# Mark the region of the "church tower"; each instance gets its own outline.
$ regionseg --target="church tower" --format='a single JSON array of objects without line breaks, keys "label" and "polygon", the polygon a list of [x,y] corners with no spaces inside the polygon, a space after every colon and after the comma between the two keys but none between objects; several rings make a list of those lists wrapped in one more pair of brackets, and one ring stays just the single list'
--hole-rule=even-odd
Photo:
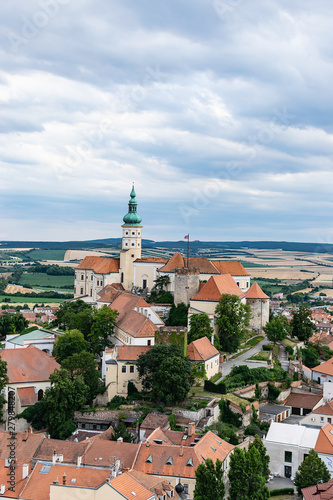
[{"label": "church tower", "polygon": [[137,205],[135,189],[134,188],[134,183],[130,195],[130,199],[128,205],[128,213],[123,217],[122,234],[122,249],[120,253],[120,264],[121,280],[125,289],[131,289],[134,283],[134,261],[141,258],[142,227],[141,223],[142,219],[137,212]]}]

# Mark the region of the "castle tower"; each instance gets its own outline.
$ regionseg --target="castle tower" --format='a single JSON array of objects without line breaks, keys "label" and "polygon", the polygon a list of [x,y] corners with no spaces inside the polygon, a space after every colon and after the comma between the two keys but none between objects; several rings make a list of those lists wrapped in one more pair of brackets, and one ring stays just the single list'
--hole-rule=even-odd
[{"label": "castle tower", "polygon": [[131,289],[134,282],[134,260],[141,258],[142,225],[141,224],[142,219],[137,212],[137,205],[135,189],[134,190],[134,183],[130,195],[130,199],[128,205],[128,212],[123,219],[124,224],[122,226],[122,249],[120,253],[120,265],[121,281],[125,289]]}]

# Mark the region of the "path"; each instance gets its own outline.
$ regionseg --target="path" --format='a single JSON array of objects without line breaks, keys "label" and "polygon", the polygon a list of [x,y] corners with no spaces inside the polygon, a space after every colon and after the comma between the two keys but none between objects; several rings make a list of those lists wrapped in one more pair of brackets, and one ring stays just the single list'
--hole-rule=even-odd
[{"label": "path", "polygon": [[249,358],[258,353],[262,350],[262,346],[270,343],[266,337],[255,346],[245,353],[236,358],[223,363],[222,366],[222,378],[229,374],[233,367],[241,365],[246,365],[250,368],[263,367],[268,367],[267,362],[263,361],[247,361]]}]

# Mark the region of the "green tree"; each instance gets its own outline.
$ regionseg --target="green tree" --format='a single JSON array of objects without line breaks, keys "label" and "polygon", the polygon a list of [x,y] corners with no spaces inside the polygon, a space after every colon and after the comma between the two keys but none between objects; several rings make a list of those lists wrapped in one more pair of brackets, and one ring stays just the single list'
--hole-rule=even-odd
[{"label": "green tree", "polygon": [[111,440],[116,441],[121,437],[122,437],[124,442],[132,443],[133,439],[134,439],[132,435],[128,430],[124,422],[121,421],[117,426],[114,426],[114,434],[111,435]]},{"label": "green tree", "polygon": [[330,481],[330,474],[328,469],[323,461],[319,458],[317,454],[314,450],[310,450],[309,454],[300,465],[298,470],[296,473],[294,483],[297,488],[298,494],[301,495],[301,491],[302,489],[310,486],[314,486],[320,483],[324,483]]},{"label": "green tree", "polygon": [[169,315],[165,323],[166,323],[167,326],[187,326],[187,321],[188,307],[184,303],[180,303],[178,306],[172,305],[170,310]]},{"label": "green tree", "polygon": [[242,303],[238,296],[236,295],[223,294],[220,299],[215,311],[217,318],[216,322],[218,327],[218,333],[222,350],[231,353],[237,351],[238,348],[248,326],[250,321],[251,313],[250,307]]},{"label": "green tree", "polygon": [[269,477],[270,472],[269,467],[270,458],[263,443],[261,439],[258,435],[256,435],[254,441],[250,444],[249,448],[250,450],[253,446],[254,447],[259,451],[261,460],[262,467],[261,472],[262,475],[265,479],[267,481]]},{"label": "green tree", "polygon": [[56,326],[65,330],[70,330],[77,329],[81,331],[86,339],[90,332],[93,318],[93,310],[91,305],[86,303],[83,300],[79,299],[72,302],[68,302],[61,305],[60,309],[56,313],[57,319],[52,323]]},{"label": "green tree", "polygon": [[247,451],[237,448],[235,448],[230,458],[229,483],[230,481],[229,496],[229,500],[267,500],[271,497],[269,491],[266,485],[266,481],[263,475],[263,464],[262,464],[260,451],[254,446]]},{"label": "green tree", "polygon": [[138,357],[137,364],[138,373],[144,390],[150,393],[151,400],[171,403],[181,401],[185,399],[190,388],[191,363],[187,357],[185,358],[180,348],[176,345],[172,345],[156,344],[146,353],[142,354]]},{"label": "green tree", "polygon": [[310,320],[312,311],[303,305],[302,304],[299,308],[298,312],[294,312],[293,317],[290,324],[293,337],[297,337],[299,341],[304,341],[305,345],[309,339],[313,334],[316,330],[314,323]]},{"label": "green tree", "polygon": [[285,339],[287,335],[287,331],[285,325],[281,319],[277,318],[273,318],[272,320],[267,323],[263,329],[269,341],[273,342],[274,344]]},{"label": "green tree", "polygon": [[[199,339],[205,336],[211,341],[214,330],[211,326],[210,320],[207,314],[203,313],[199,314],[193,314],[190,319],[190,330],[188,334],[188,344],[195,340]],[[218,351],[220,347],[219,342],[219,338],[214,334],[214,344]]]},{"label": "green tree", "polygon": [[9,381],[7,373],[7,362],[2,360],[0,357],[0,421],[3,422],[3,407],[6,402],[6,400],[2,392]]},{"label": "green tree", "polygon": [[97,368],[97,364],[93,354],[86,351],[81,351],[80,353],[76,353],[68,357],[62,361],[61,366],[68,371],[72,380],[73,380],[79,375],[81,375],[85,384],[88,388],[87,400],[86,403],[91,405],[97,394],[101,392],[104,387],[101,381],[101,374]]},{"label": "green tree", "polygon": [[222,463],[218,458],[215,464],[209,457],[204,463],[200,463],[195,471],[196,481],[196,486],[194,492],[194,500],[205,500],[209,499],[220,500],[224,500],[225,491],[225,487],[223,479],[223,474]]},{"label": "green tree", "polygon": [[301,348],[302,360],[303,364],[307,367],[312,369],[320,364],[320,357],[317,351],[314,347],[310,346],[306,347],[308,348],[302,349]]},{"label": "green tree", "polygon": [[72,330],[63,334],[57,338],[55,342],[53,351],[53,355],[58,363],[62,363],[63,360],[73,355],[82,351],[88,351],[90,346],[86,340],[81,332],[77,330]]},{"label": "green tree", "polygon": [[88,388],[84,383],[82,375],[78,375],[73,381],[68,371],[64,369],[59,369],[50,375],[51,385],[50,389],[46,391],[43,399],[32,407],[28,408],[21,413],[17,418],[24,418],[30,422],[38,422],[38,416],[50,434],[51,438],[60,439],[67,439],[72,434],[76,427],[74,421],[74,412],[81,409],[85,405],[88,392]]},{"label": "green tree", "polygon": [[90,342],[92,351],[96,354],[100,354],[110,342],[110,337],[113,332],[119,315],[118,311],[112,309],[105,305],[103,305],[101,309],[97,310],[93,316],[93,319],[90,336],[89,334],[88,339]]},{"label": "green tree", "polygon": [[0,338],[4,339],[6,335],[11,335],[16,333],[14,324],[12,320],[11,315],[8,313],[4,313],[4,314],[0,316]]}]

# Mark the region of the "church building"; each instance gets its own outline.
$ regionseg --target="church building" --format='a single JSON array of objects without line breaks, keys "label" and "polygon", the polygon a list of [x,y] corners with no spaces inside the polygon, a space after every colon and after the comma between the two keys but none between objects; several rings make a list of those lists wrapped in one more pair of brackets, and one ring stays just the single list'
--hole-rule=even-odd
[{"label": "church building", "polygon": [[176,305],[182,302],[190,305],[189,316],[201,312],[207,312],[213,323],[214,309],[215,305],[222,293],[235,293],[253,309],[253,320],[250,325],[261,330],[268,320],[269,300],[258,285],[250,287],[250,276],[241,263],[237,261],[210,260],[203,257],[193,257],[185,258],[179,253],[175,253],[170,259],[155,257],[143,258],[141,254],[142,244],[142,218],[137,212],[136,192],[133,185],[128,206],[128,213],[123,217],[122,232],[122,242],[119,258],[114,258],[102,256],[86,256],[76,268],[74,290],[74,297],[83,299],[87,302],[95,304],[99,301],[102,291],[106,286],[111,285],[116,289],[137,292],[149,292],[152,288],[156,279],[161,276],[169,276],[169,284],[166,289],[174,295],[174,300]]}]

